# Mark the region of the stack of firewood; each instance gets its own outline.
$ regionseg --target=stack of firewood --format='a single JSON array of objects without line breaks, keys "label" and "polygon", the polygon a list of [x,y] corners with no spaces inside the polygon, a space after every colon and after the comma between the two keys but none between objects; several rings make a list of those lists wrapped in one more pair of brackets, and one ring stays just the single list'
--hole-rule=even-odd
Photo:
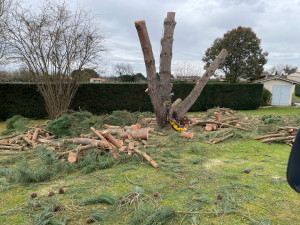
[{"label": "stack of firewood", "polygon": [[[122,129],[120,126],[105,125],[106,130],[102,130],[100,131],[92,127],[90,128],[93,133],[87,134],[82,134],[79,138],[65,139],[58,139],[57,136],[53,135],[48,131],[39,127],[31,129],[29,129],[27,133],[18,135],[16,134],[8,137],[0,138],[0,155],[4,150],[6,154],[18,154],[19,151],[28,150],[42,144],[47,146],[47,150],[52,151],[57,151],[56,158],[59,159],[63,156],[68,156],[67,161],[73,163],[77,161],[80,156],[84,154],[90,149],[97,148],[99,152],[104,151],[109,151],[113,158],[117,159],[120,154],[127,154],[131,157],[135,152],[145,158],[153,167],[157,168],[158,164],[148,155],[144,152],[139,150],[139,146],[141,145],[145,148],[151,147],[147,143],[149,132],[156,132],[151,128],[142,128],[141,124],[138,123],[131,126],[127,126]],[[68,149],[68,144],[73,144],[78,145],[75,151],[68,150],[66,151],[63,149]],[[122,140],[118,139],[113,135],[118,135]],[[61,160],[65,162],[65,159]]]},{"label": "stack of firewood", "polygon": [[54,135],[51,135],[50,132],[44,129],[37,127],[35,128],[31,128],[25,133],[18,134],[18,133],[12,135],[7,137],[4,137],[0,138],[0,155],[18,154],[20,150],[21,151],[25,151],[30,149],[30,147],[34,147],[39,144],[47,143],[51,143],[52,146],[58,147],[62,144],[54,139],[58,138]]},{"label": "stack of firewood", "polygon": [[293,127],[278,127],[275,133],[271,133],[266,135],[254,138],[254,140],[262,140],[261,143],[266,143],[270,144],[272,142],[282,142],[287,144],[291,146],[293,146],[297,132],[298,132],[299,128]]}]

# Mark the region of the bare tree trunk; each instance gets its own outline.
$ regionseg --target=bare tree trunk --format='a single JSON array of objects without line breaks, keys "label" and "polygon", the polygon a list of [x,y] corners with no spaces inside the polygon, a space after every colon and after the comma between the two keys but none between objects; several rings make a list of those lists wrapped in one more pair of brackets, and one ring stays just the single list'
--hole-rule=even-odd
[{"label": "bare tree trunk", "polygon": [[137,30],[141,45],[144,56],[144,58],[146,69],[147,74],[148,90],[154,110],[156,114],[157,120],[159,123],[163,121],[165,117],[163,113],[163,107],[157,80],[156,73],[155,62],[153,54],[152,49],[151,43],[149,38],[145,22],[144,20],[140,21],[136,21],[135,24]]},{"label": "bare tree trunk", "polygon": [[135,24],[140,41],[144,57],[146,68],[149,93],[156,115],[157,121],[162,127],[171,119],[181,120],[200,95],[204,87],[217,68],[224,62],[227,55],[227,52],[224,48],[205,73],[197,83],[192,91],[186,98],[184,101],[176,101],[172,108],[171,96],[172,98],[171,69],[172,52],[174,29],[176,24],[175,19],[175,12],[168,12],[167,17],[164,22],[164,35],[161,41],[162,48],[160,56],[160,80],[157,79],[156,72],[155,63],[150,40],[148,34],[146,25],[144,20],[136,21]]},{"label": "bare tree trunk", "polygon": [[171,66],[172,56],[173,38],[175,26],[176,25],[175,18],[175,12],[168,12],[167,17],[164,21],[164,34],[162,39],[161,40],[160,68],[159,72],[160,74],[160,93],[163,103],[163,110],[162,114],[164,115],[163,121],[158,121],[161,123],[159,124],[164,124],[171,116],[172,118],[172,106],[171,97],[172,97],[171,93],[172,89],[171,78]]}]

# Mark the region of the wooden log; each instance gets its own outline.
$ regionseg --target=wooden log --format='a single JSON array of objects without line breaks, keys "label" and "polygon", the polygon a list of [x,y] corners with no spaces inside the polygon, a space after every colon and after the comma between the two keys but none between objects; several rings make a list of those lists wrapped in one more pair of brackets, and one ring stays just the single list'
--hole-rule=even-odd
[{"label": "wooden log", "polygon": [[103,144],[107,146],[104,146],[108,148],[109,146],[109,145],[106,139],[105,140],[105,136],[104,138],[101,133],[93,127],[89,128],[105,143]]},{"label": "wooden log", "polygon": [[148,143],[144,140],[142,140],[142,144],[144,145],[148,145]]},{"label": "wooden log", "polygon": [[128,131],[131,136],[135,139],[140,140],[148,140],[149,130],[145,128],[145,129],[136,130]]},{"label": "wooden log", "polygon": [[13,134],[9,136],[0,137],[0,140],[8,139],[13,138],[18,136],[21,137],[23,136],[17,133],[16,133],[14,134]]},{"label": "wooden log", "polygon": [[118,159],[118,154],[112,149],[109,150],[110,153],[114,159]]},{"label": "wooden log", "polygon": [[58,137],[55,135],[47,135],[44,137],[40,137],[43,139],[50,140],[55,139]]},{"label": "wooden log", "polygon": [[229,124],[225,123],[223,123],[215,121],[207,120],[209,121],[198,121],[194,124],[197,125],[207,125],[205,124],[210,123],[217,124],[221,129],[222,127],[225,128],[231,127],[247,131],[249,131],[248,129],[240,127],[233,126]]},{"label": "wooden log", "polygon": [[194,133],[192,132],[181,132],[180,134],[180,138],[181,137],[189,139],[192,139],[194,137]]},{"label": "wooden log", "polygon": [[57,160],[58,159],[62,156],[70,154],[68,153],[72,151],[67,151],[65,152],[58,152],[56,155]]},{"label": "wooden log", "polygon": [[128,149],[131,150],[135,149],[134,148],[134,142],[130,142],[128,145]]},{"label": "wooden log", "polygon": [[65,139],[65,143],[66,142],[77,144],[89,145],[91,144],[95,146],[96,147],[98,147],[105,148],[106,144],[106,143],[102,142],[104,141],[99,140],[84,138],[75,138],[73,139]]},{"label": "wooden log", "polygon": [[33,146],[33,144],[31,140],[26,136],[24,136],[22,137],[24,141],[28,144]]},{"label": "wooden log", "polygon": [[123,152],[128,148],[126,146],[123,146],[119,148],[118,150],[119,152]]},{"label": "wooden log", "polygon": [[87,145],[81,146],[78,146],[76,150],[81,153],[83,154],[87,152],[86,151],[90,149],[95,148],[95,146],[91,144]]},{"label": "wooden log", "polygon": [[125,131],[123,131],[119,133],[120,138],[124,138],[124,139],[128,138],[128,133]]},{"label": "wooden log", "polygon": [[22,146],[16,146],[8,145],[10,146],[6,145],[0,145],[0,149],[5,150],[16,150],[21,151],[25,148]]},{"label": "wooden log", "polygon": [[215,120],[218,122],[222,121],[221,120],[221,118],[222,114],[218,112],[215,112]]},{"label": "wooden log", "polygon": [[112,125],[104,124],[104,127],[107,129],[121,129],[121,127],[120,126],[116,126]]},{"label": "wooden log", "polygon": [[271,134],[267,135],[261,136],[254,138],[254,140],[266,139],[264,138],[278,137],[287,136],[284,134]]},{"label": "wooden log", "polygon": [[51,145],[58,147],[60,147],[62,144],[59,142],[46,139],[43,139],[39,138],[38,137],[37,142],[42,143],[48,144]]},{"label": "wooden log", "polygon": [[71,151],[70,151],[68,155],[68,162],[73,163],[75,163],[77,161],[78,157],[77,153],[75,153]]},{"label": "wooden log", "polygon": [[159,124],[155,121],[151,121],[153,122],[148,123],[148,125],[155,125]]},{"label": "wooden log", "polygon": [[98,136],[94,134],[96,133],[91,133],[89,134],[80,134],[80,138],[85,138],[92,139]]},{"label": "wooden log", "polygon": [[213,131],[214,129],[214,128],[213,124],[206,124],[205,129],[205,131]]},{"label": "wooden log", "polygon": [[4,142],[6,141],[0,141],[0,145],[13,146],[21,146],[19,144],[13,143],[8,143],[8,141]]},{"label": "wooden log", "polygon": [[230,134],[229,134],[221,138],[217,139],[213,139],[210,141],[214,144],[216,144],[224,141],[234,136],[234,134],[232,133]]},{"label": "wooden log", "polygon": [[297,127],[278,127],[277,130],[284,130],[288,131],[290,129],[294,129],[292,130],[297,131],[300,129]]},{"label": "wooden log", "polygon": [[21,152],[17,151],[0,151],[0,155],[5,155],[3,156],[8,155],[17,155]]},{"label": "wooden log", "polygon": [[295,129],[289,128],[287,131],[290,133],[292,133],[294,130]]},{"label": "wooden log", "polygon": [[296,137],[294,136],[290,136],[286,137],[279,137],[269,138],[261,141],[261,143],[274,142],[288,140],[294,139]]},{"label": "wooden log", "polygon": [[124,129],[127,130],[138,130],[142,128],[140,127],[142,127],[140,123],[136,123],[136,124],[129,126],[125,126]]},{"label": "wooden log", "polygon": [[157,163],[147,154],[146,153],[139,150],[137,149],[139,148],[134,148],[133,151],[137,153],[146,159],[154,168],[158,168],[159,167]]},{"label": "wooden log", "polygon": [[34,132],[32,137],[32,141],[33,145],[35,145],[37,141],[37,138],[39,134],[40,129],[38,128],[36,128]]},{"label": "wooden log", "polygon": [[115,146],[115,147],[119,148],[123,145],[111,135],[108,130],[106,130],[101,133],[101,134]]}]

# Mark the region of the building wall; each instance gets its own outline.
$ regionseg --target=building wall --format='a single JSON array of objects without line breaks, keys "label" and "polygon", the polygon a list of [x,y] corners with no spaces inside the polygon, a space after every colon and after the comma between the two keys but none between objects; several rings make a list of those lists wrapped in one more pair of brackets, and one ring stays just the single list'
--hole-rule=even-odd
[{"label": "building wall", "polygon": [[287,85],[291,86],[290,91],[290,96],[289,105],[291,105],[292,99],[292,94],[294,93],[295,85],[293,85],[290,83],[285,81],[279,80],[269,80],[271,81],[267,81],[263,82],[264,86],[264,88],[265,88],[271,92],[272,93],[273,84],[274,85]]}]

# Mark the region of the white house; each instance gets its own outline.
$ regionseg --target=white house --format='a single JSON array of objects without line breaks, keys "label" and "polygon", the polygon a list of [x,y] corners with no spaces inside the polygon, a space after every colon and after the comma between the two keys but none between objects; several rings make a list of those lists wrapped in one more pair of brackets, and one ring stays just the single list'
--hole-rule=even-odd
[{"label": "white house", "polygon": [[295,85],[299,83],[300,83],[300,81],[296,81],[289,79],[284,76],[270,76],[257,80],[255,80],[254,83],[263,83],[265,88],[271,92],[272,94],[272,105],[281,106],[287,106],[291,105],[292,101],[292,94],[294,93]]},{"label": "white house", "polygon": [[90,81],[90,83],[103,83],[107,82],[107,79],[99,78],[91,78]]}]

